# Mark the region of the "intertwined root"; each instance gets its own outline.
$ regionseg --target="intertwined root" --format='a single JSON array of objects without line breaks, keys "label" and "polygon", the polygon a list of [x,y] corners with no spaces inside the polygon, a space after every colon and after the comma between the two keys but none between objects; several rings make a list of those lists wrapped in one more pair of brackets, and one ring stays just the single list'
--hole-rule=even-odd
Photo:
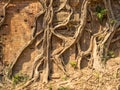
[{"label": "intertwined root", "polygon": [[[34,42],[40,35],[40,34],[44,35],[42,37],[36,45],[36,48],[40,43],[41,45],[40,50],[41,52],[35,59],[32,66],[33,66],[32,73],[31,71],[30,81],[28,81],[25,85],[25,86],[29,84],[34,81],[38,80],[40,76],[40,73],[43,73],[42,80],[45,83],[49,82],[48,81],[49,76],[51,67],[50,63],[53,62],[57,65],[60,70],[62,70],[65,75],[70,75],[65,71],[67,71],[65,67],[64,61],[62,58],[63,53],[67,50],[71,48],[71,46],[76,45],[77,47],[77,54],[76,58],[77,62],[77,66],[80,70],[80,64],[82,59],[85,58],[91,61],[92,63],[93,68],[100,71],[103,70],[103,63],[102,61],[103,59],[107,54],[110,44],[116,40],[112,40],[120,24],[120,22],[119,21],[112,24],[111,25],[110,20],[115,20],[115,17],[113,12],[112,11],[111,3],[110,0],[106,0],[100,1],[104,3],[106,10],[107,8],[106,16],[107,20],[105,20],[104,25],[103,27],[102,24],[99,25],[100,29],[97,33],[93,34],[90,35],[90,41],[89,48],[85,51],[82,50],[81,44],[83,44],[79,41],[82,40],[83,33],[85,32],[85,29],[87,25],[87,21],[88,15],[91,16],[91,23],[94,23],[94,18],[96,18],[97,17],[93,17],[93,12],[91,9],[92,6],[91,5],[94,0],[82,0],[81,7],[80,16],[80,20],[77,24],[77,28],[74,24],[73,27],[75,27],[75,30],[74,35],[70,37],[67,37],[63,35],[58,33],[57,30],[65,26],[67,27],[68,25],[71,21],[71,17],[75,14],[76,6],[79,5],[80,1],[78,0],[73,2],[77,4],[71,5],[70,2],[72,0],[62,0],[62,3],[57,7],[59,8],[54,7],[54,5],[56,1],[52,0],[40,0],[41,5],[43,10],[39,12],[36,16],[36,20],[33,28],[34,32],[33,33],[33,37],[31,41],[26,44],[18,54],[14,61],[10,67],[10,69],[8,73],[8,77],[10,77],[12,74],[12,70],[14,67],[17,61],[26,48]],[[70,13],[69,14],[66,19],[59,23],[59,22],[55,25],[53,25],[53,19],[55,15],[56,14],[62,10],[63,9]],[[51,42],[52,36],[55,36],[61,40],[62,40],[63,43],[61,47],[62,48],[58,48],[53,51],[52,52],[51,46],[52,48],[52,44]],[[41,29],[38,33],[37,29],[37,22],[40,21],[41,23]],[[43,71],[39,71],[39,67],[43,67]],[[39,20],[44,19],[41,21]],[[93,26],[92,30],[94,28]],[[119,38],[116,39],[118,40]]]}]

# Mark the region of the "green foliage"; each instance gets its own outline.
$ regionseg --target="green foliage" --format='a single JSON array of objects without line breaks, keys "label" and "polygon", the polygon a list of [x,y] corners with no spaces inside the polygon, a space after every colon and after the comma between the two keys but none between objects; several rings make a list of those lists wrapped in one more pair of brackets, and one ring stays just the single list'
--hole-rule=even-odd
[{"label": "green foliage", "polygon": [[107,10],[106,9],[99,6],[97,6],[96,9],[97,16],[99,21],[102,21],[104,17],[106,14]]},{"label": "green foliage", "polygon": [[76,61],[72,61],[71,63],[70,61],[70,65],[75,68],[77,67],[77,62]]},{"label": "green foliage", "polygon": [[107,55],[102,57],[102,61],[106,61],[111,58],[114,58],[115,56],[114,52],[112,51],[108,51]]},{"label": "green foliage", "polygon": [[49,90],[53,90],[51,84],[49,87]]},{"label": "green foliage", "polygon": [[15,85],[21,83],[19,82],[24,82],[28,80],[28,76],[27,75],[17,74],[13,76],[12,81],[13,79],[13,84]]},{"label": "green foliage", "polygon": [[93,74],[98,80],[100,76],[100,72],[96,71],[94,72],[93,73]]},{"label": "green foliage", "polygon": [[106,61],[111,57],[107,56],[103,56],[102,59],[102,61]]},{"label": "green foliage", "polygon": [[61,80],[65,80],[66,81],[67,80],[67,76],[65,76],[61,78],[63,79]]},{"label": "green foliage", "polygon": [[110,58],[114,58],[115,56],[114,52],[113,51],[109,51],[108,54]]},{"label": "green foliage", "polygon": [[59,87],[58,90],[69,90],[69,88],[65,87]]},{"label": "green foliage", "polygon": [[110,23],[113,24],[117,22],[116,20],[110,20]]}]

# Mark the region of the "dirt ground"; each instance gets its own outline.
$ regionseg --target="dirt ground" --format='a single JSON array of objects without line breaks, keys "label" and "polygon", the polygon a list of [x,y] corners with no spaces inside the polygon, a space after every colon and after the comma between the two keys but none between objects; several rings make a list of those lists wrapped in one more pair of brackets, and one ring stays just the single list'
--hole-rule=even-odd
[{"label": "dirt ground", "polygon": [[[120,90],[120,43],[120,39],[115,45],[111,46],[111,48],[115,53],[115,57],[108,60],[107,62],[104,70],[100,72],[98,72],[91,68],[88,64],[89,61],[85,60],[81,63],[81,70],[74,68],[70,65],[70,62],[75,60],[75,46],[74,46],[69,50],[66,53],[64,57],[66,60],[67,66],[66,66],[70,76],[68,77],[63,74],[64,73],[60,71],[56,65],[53,65],[54,70],[50,73],[52,73],[48,84],[43,84],[40,81],[34,82],[31,85],[24,89],[25,90]],[[32,38],[32,30],[34,23],[35,19],[35,15],[41,10],[40,3],[36,0],[12,0],[12,1],[9,5],[6,10],[6,18],[4,23],[1,28],[0,33],[1,38],[2,36],[2,43],[4,47],[3,50],[3,56],[4,56],[2,61],[0,64],[0,73],[1,71],[0,78],[0,90],[17,90],[18,86],[24,85],[24,82],[17,85],[9,84],[3,81],[2,76],[2,72],[4,72],[5,68],[11,64],[18,53],[21,49],[21,48],[25,46],[28,41]],[[33,45],[29,46],[22,55],[14,67],[13,74],[14,75],[17,73],[22,73],[29,76],[31,73],[32,68],[31,66],[35,57],[40,53],[35,47],[34,43]],[[61,41],[55,37],[52,38],[54,38],[52,42],[54,46],[54,48],[59,48],[60,44],[61,46]],[[87,47],[88,48],[86,44],[89,44],[89,41],[82,45],[84,51]],[[67,12],[62,12],[64,13],[59,13],[58,16],[60,15],[67,16]],[[0,7],[3,7],[4,3],[5,2],[0,2]],[[62,33],[64,33],[64,31],[58,31]],[[63,21],[64,18],[59,19]],[[69,55],[69,61],[67,55]],[[75,33],[71,31],[70,33]],[[94,27],[97,28],[97,27],[98,26]]]},{"label": "dirt ground", "polygon": [[[106,66],[106,70],[103,72],[98,72],[87,67],[79,71],[78,70],[74,70],[74,72],[71,68],[70,76],[68,77],[64,76],[66,75],[61,75],[61,76],[57,73],[52,76],[48,84],[42,84],[44,83],[37,81],[39,82],[32,83],[31,85],[24,89],[22,90],[120,90],[120,68],[118,71],[117,69],[119,68],[120,64],[120,57],[116,57],[118,58],[115,58],[109,61],[108,62]],[[16,86],[9,84],[11,85],[7,85],[5,84],[6,87],[1,88],[1,90],[17,90],[19,86],[23,85],[26,83],[22,83]]]}]

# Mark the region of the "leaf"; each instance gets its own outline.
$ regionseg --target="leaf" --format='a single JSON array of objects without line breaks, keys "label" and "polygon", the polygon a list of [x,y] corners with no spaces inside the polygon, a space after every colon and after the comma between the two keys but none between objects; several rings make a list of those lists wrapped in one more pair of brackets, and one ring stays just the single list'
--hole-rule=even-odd
[{"label": "leaf", "polygon": [[99,13],[97,15],[98,19],[102,21],[103,17],[103,14]]},{"label": "leaf", "polygon": [[117,22],[116,20],[111,20],[110,23],[113,24]]},{"label": "leaf", "polygon": [[107,11],[107,9],[103,9],[99,12],[104,15],[105,15]]},{"label": "leaf", "polygon": [[115,53],[113,51],[109,51],[109,54],[112,55]]},{"label": "leaf", "polygon": [[66,87],[61,87],[59,88],[57,89],[59,90],[70,90]]},{"label": "leaf", "polygon": [[49,90],[53,90],[51,84],[49,87]]},{"label": "leaf", "polygon": [[114,56],[116,55],[111,55],[112,58],[116,57]]},{"label": "leaf", "polygon": [[71,64],[71,66],[75,68],[77,65],[78,64],[74,61],[73,61],[69,63]]}]

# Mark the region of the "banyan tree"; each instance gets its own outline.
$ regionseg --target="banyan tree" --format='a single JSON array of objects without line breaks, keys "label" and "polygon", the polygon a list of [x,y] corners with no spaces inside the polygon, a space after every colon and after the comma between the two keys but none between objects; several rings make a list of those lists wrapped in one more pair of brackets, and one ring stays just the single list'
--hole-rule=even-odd
[{"label": "banyan tree", "polygon": [[[25,51],[32,45],[33,45],[34,49],[38,52],[37,55],[31,60],[33,61],[31,65],[32,68],[30,72],[29,79],[26,85],[31,82],[39,80],[43,82],[44,83],[48,83],[48,82],[50,78],[55,72],[60,71],[59,75],[63,74],[69,77],[69,73],[70,61],[71,63],[78,72],[83,68],[83,62],[87,63],[87,67],[94,69],[98,71],[104,71],[105,67],[105,64],[109,58],[114,57],[110,51],[112,46],[117,43],[120,39],[120,28],[119,30],[120,24],[120,17],[119,19],[120,13],[120,4],[119,0],[39,0],[40,9],[39,11],[35,16],[34,24],[31,27],[32,34],[30,35],[31,39],[19,50],[11,63],[8,68],[8,70],[5,74],[5,78],[6,77],[10,80],[11,78],[14,74],[14,69],[16,65],[22,56]],[[0,27],[3,25],[6,18],[6,12],[8,5],[12,2],[14,2],[12,0],[8,0],[3,7],[4,8],[0,8],[1,12],[0,15]],[[55,71],[54,68],[58,68]],[[117,3],[116,5],[114,4]],[[72,56],[73,58],[70,57]]]}]

